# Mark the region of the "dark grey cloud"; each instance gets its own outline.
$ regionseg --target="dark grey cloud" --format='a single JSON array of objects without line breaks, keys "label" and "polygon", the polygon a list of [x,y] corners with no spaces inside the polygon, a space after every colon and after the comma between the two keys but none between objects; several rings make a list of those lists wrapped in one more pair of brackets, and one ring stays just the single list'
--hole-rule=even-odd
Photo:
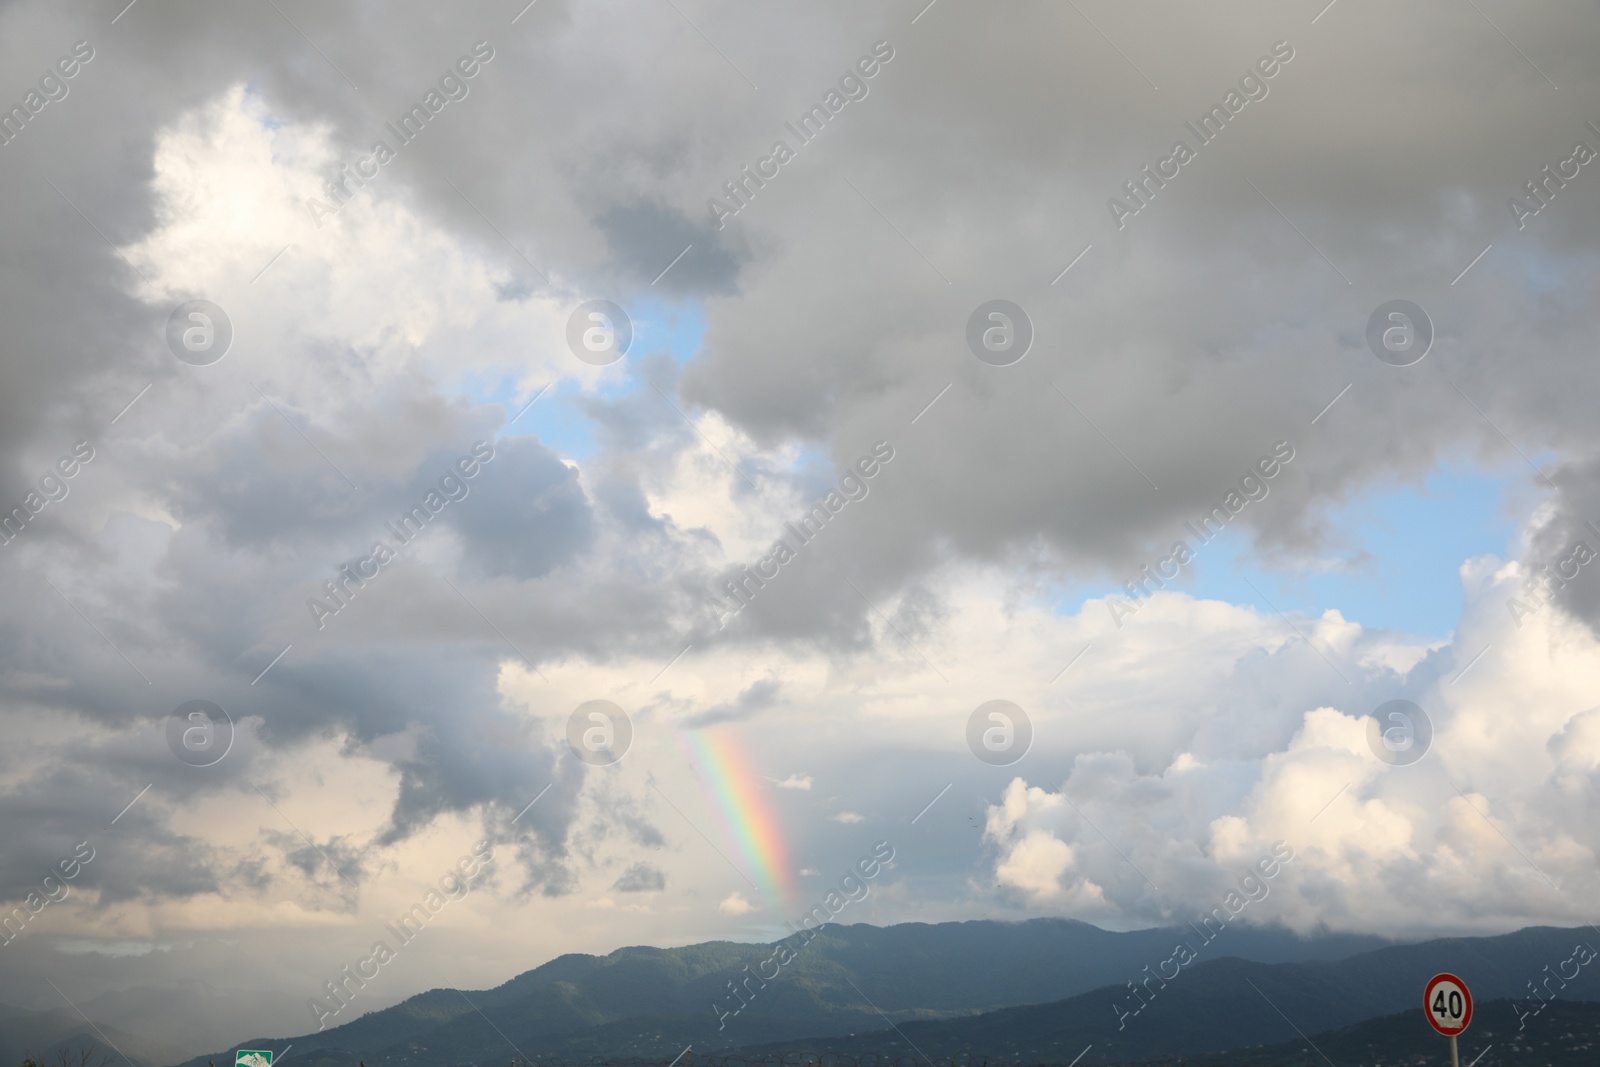
[{"label": "dark grey cloud", "polygon": [[666,887],[666,876],[661,870],[643,862],[630,866],[612,885],[614,891],[628,893],[663,891]]},{"label": "dark grey cloud", "polygon": [[735,256],[724,247],[720,232],[696,212],[692,218],[658,204],[641,202],[613,207],[599,214],[597,220],[619,264],[637,263],[640,281],[665,293],[702,295],[713,292],[728,293],[739,270]]},{"label": "dark grey cloud", "polygon": [[1545,611],[1566,612],[1583,621],[1593,633],[1600,634],[1600,539],[1600,467],[1593,458],[1576,458],[1556,464],[1546,475],[1557,490],[1555,507],[1531,536],[1522,580],[1513,588],[1505,606],[1509,616],[1519,623]]},{"label": "dark grey cloud", "polygon": [[[361,865],[362,848],[357,844],[337,836],[326,841],[320,841],[291,832],[268,830],[266,834],[267,841],[282,854],[284,861],[302,875],[306,884],[298,899],[306,906],[314,910],[329,909],[354,913],[358,902],[359,884],[364,875]],[[244,874],[248,878],[256,872],[247,868]]]},{"label": "dark grey cloud", "polygon": [[757,681],[746,688],[731,702],[720,704],[688,717],[684,721],[684,727],[691,729],[698,729],[713,725],[725,723],[742,722],[774,706],[779,700],[781,685],[777,680],[768,678]]},{"label": "dark grey cloud", "polygon": [[507,438],[498,445],[495,460],[482,471],[475,493],[450,513],[454,526],[463,533],[465,566],[492,575],[525,579],[538,578],[589,547],[594,537],[591,510],[576,470],[563,464],[556,454],[533,438]]}]

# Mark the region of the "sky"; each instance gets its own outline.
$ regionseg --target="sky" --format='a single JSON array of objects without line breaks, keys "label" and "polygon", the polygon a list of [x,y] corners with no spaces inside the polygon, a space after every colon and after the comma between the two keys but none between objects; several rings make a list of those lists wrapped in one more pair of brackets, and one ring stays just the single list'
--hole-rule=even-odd
[{"label": "sky", "polygon": [[[254,1035],[315,1029],[306,1001],[484,842],[471,883],[363,994],[367,1011],[441,984],[489,987],[566,952],[777,937],[880,841],[896,858],[848,922],[1065,916],[1120,930],[1179,922],[1211,908],[1244,869],[1285,841],[1297,858],[1249,921],[1405,938],[1591,923],[1600,870],[1600,454],[1593,397],[1600,15],[1583,3],[1108,3],[742,5],[722,0],[215,5],[179,0],[58,5],[0,4],[0,188],[0,519],[0,903],[24,915],[0,947],[0,1005],[77,1008],[111,1021],[158,1002],[172,1043],[196,1053]],[[1408,700],[1409,730],[1377,712]]]}]

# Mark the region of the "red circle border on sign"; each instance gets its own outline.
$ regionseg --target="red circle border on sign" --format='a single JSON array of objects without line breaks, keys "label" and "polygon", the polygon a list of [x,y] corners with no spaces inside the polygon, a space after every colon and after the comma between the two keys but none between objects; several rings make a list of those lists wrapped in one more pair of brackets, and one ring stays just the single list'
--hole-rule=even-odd
[{"label": "red circle border on sign", "polygon": [[[1427,984],[1424,995],[1424,1013],[1429,1023],[1436,1031],[1445,1036],[1457,1036],[1467,1029],[1471,1021],[1473,1013],[1473,998],[1465,982],[1457,976],[1448,972],[1435,975]],[[1435,1020],[1429,1002],[1436,986],[1445,981],[1452,982],[1461,989],[1465,1000],[1465,1010],[1460,1028],[1452,1030],[1442,1029]]]}]

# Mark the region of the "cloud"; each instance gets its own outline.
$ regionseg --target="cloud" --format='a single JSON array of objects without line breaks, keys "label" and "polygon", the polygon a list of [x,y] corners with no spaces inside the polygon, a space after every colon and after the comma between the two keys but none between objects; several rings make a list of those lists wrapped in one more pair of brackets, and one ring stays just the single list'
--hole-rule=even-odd
[{"label": "cloud", "polygon": [[[595,536],[592,506],[579,483],[577,471],[563,464],[553,451],[531,438],[510,438],[500,444],[494,461],[483,468],[477,499],[469,504],[470,497],[449,511],[449,519],[461,535],[462,568],[524,580],[539,578],[560,565],[576,558]],[[449,471],[454,455],[443,455],[433,466]],[[413,491],[425,491],[431,486],[426,482]]]},{"label": "cloud", "polygon": [[865,817],[853,811],[844,811],[831,816],[830,817],[833,821],[848,825],[861,823],[865,821]]},{"label": "cloud", "polygon": [[[994,881],[1036,907],[1064,908],[1071,915],[1141,922],[1171,921],[1221,895],[1240,874],[1281,841],[1296,854],[1262,910],[1272,920],[1306,931],[1323,922],[1401,937],[1408,930],[1493,929],[1533,923],[1540,914],[1561,922],[1583,921],[1570,888],[1592,877],[1584,872],[1597,847],[1594,837],[1554,814],[1575,781],[1590,782],[1600,761],[1586,679],[1600,678],[1600,646],[1579,622],[1552,610],[1517,627],[1504,610],[1503,598],[1518,585],[1518,569],[1485,559],[1462,568],[1470,598],[1455,642],[1428,654],[1403,682],[1376,652],[1385,641],[1339,620],[1318,620],[1308,634],[1340,657],[1363,695],[1338,699],[1337,706],[1309,703],[1263,736],[1199,730],[1195,742],[1150,762],[1137,749],[1080,752],[1060,784],[1037,784],[1019,775],[986,810],[983,842],[991,850]],[[1433,748],[1414,766],[1391,766],[1373,757],[1365,715],[1388,695],[1412,694],[1433,721]],[[1426,888],[1432,908],[1418,909],[1393,896],[1397,878]],[[1293,651],[1285,645],[1276,653],[1237,661],[1249,676],[1276,674],[1267,664]],[[1515,692],[1531,713],[1514,724],[1493,709]],[[1424,783],[1441,776],[1460,789],[1434,801]],[[1361,903],[1381,896],[1397,911],[1379,921]],[[1491,649],[1458,684],[1450,684],[1485,645]],[[1544,670],[1552,647],[1563,667],[1560,680]],[[1151,610],[1179,608],[1181,601],[1153,602]]]},{"label": "cloud", "polygon": [[663,891],[666,887],[666,876],[661,870],[646,863],[636,863],[628,868],[616,881],[612,887],[614,891],[627,893]]},{"label": "cloud", "polygon": [[779,788],[808,791],[812,788],[813,782],[812,776],[792,773],[787,778],[780,780],[773,780],[775,785]]},{"label": "cloud", "polygon": [[743,249],[733,250],[718,234],[708,218],[696,212],[693,217],[658,202],[640,200],[630,204],[607,207],[595,219],[618,261],[636,265],[636,281],[659,286],[669,293],[733,293],[741,260],[748,258]]},{"label": "cloud", "polygon": [[1061,877],[1072,866],[1074,855],[1071,848],[1047,832],[1034,829],[1011,845],[1004,861],[996,866],[996,876],[1000,884],[1018,887],[1035,899],[1055,897],[1062,891]]},{"label": "cloud", "polygon": [[777,680],[769,678],[754,682],[733,701],[716,706],[686,719],[684,724],[687,728],[696,729],[723,723],[742,722],[776,704],[781,687]]},{"label": "cloud", "polygon": [[740,893],[736,891],[717,904],[718,911],[725,915],[734,916],[741,916],[753,912],[757,908]]}]

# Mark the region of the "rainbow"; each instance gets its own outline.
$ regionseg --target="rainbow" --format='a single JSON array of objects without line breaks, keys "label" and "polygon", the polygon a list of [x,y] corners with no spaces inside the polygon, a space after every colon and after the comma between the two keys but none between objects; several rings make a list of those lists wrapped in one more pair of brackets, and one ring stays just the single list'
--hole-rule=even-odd
[{"label": "rainbow", "polygon": [[701,772],[699,777],[726,835],[743,861],[742,872],[755,884],[780,916],[787,915],[788,905],[794,895],[793,872],[781,828],[752,760],[732,732],[721,729],[691,731],[686,738],[691,758]]}]

